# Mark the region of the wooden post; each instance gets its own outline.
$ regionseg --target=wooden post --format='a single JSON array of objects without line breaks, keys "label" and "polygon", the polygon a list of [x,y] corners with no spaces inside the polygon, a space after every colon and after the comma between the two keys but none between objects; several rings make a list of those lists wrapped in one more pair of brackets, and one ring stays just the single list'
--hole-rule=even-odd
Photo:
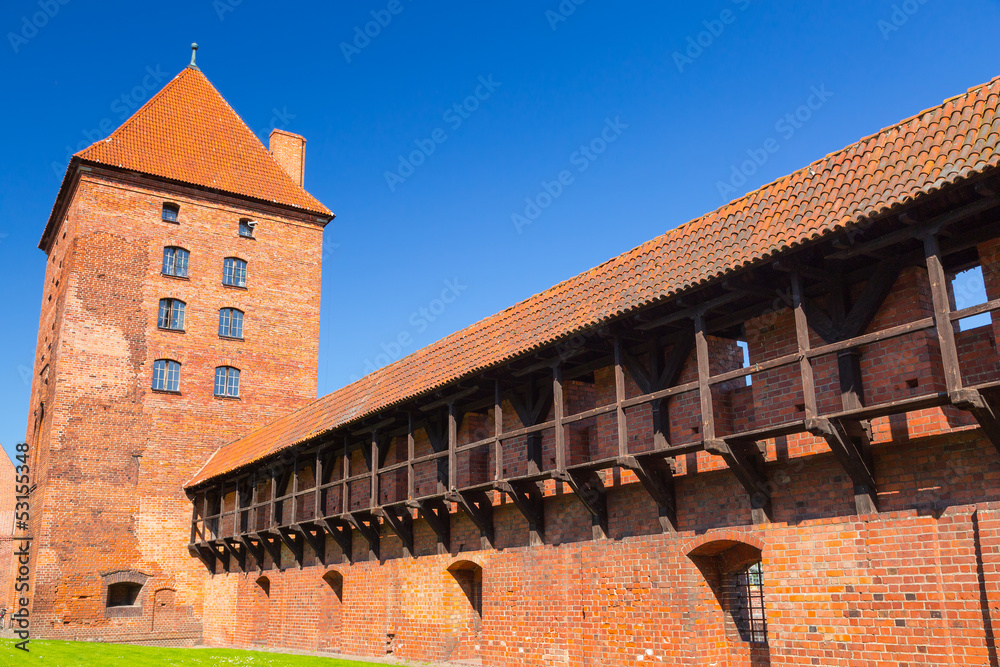
[{"label": "wooden post", "polygon": [[321,517],[322,497],[323,467],[322,462],[322,447],[318,447],[316,453],[314,468],[314,506],[313,519],[317,520]]},{"label": "wooden post", "polygon": [[699,393],[702,428],[702,438],[706,443],[716,439],[711,389],[708,380],[710,376],[710,368],[707,343],[702,313],[694,315],[695,338],[698,374]]},{"label": "wooden post", "polygon": [[501,436],[503,428],[503,420],[501,386],[500,381],[496,379],[495,384],[494,411],[494,458],[495,462],[494,481],[500,481],[503,477],[503,453],[502,449]]},{"label": "wooden post", "polygon": [[806,420],[813,419],[817,416],[817,403],[812,362],[806,354],[810,349],[810,344],[808,324],[802,301],[802,287],[800,277],[797,272],[792,272],[791,277],[792,299],[798,352],[800,356],[799,366],[803,397],[804,412]]},{"label": "wooden post", "polygon": [[344,447],[342,471],[342,514],[347,516],[349,509],[349,486],[348,479],[350,475],[349,438],[346,434],[344,437]]},{"label": "wooden post", "polygon": [[297,499],[299,475],[298,472],[298,462],[299,458],[297,454],[293,457],[292,464],[292,487],[290,499],[291,501],[291,510],[288,514],[290,520],[285,519],[285,513],[283,510],[283,524],[288,525],[294,525],[297,521]]},{"label": "wooden post", "polygon": [[378,500],[379,486],[378,479],[379,457],[379,440],[377,431],[373,430],[371,439],[370,480],[370,507],[374,508],[378,506]]},{"label": "wooden post", "polygon": [[555,432],[556,464],[557,471],[565,471],[567,463],[566,456],[566,452],[565,429],[563,424],[564,410],[564,401],[561,365],[557,364],[553,367],[553,389]]},{"label": "wooden post", "polygon": [[627,427],[625,410],[622,404],[625,399],[625,380],[623,364],[623,354],[621,338],[616,336],[614,340],[614,367],[616,398],[617,431],[618,443],[618,456],[628,456]]},{"label": "wooden post", "polygon": [[456,450],[457,444],[457,409],[454,401],[448,402],[448,431],[447,435],[448,453],[448,490],[453,491],[457,489],[457,454]]},{"label": "wooden post", "polygon": [[943,267],[938,239],[933,233],[923,237],[928,275],[934,310],[934,317],[942,358],[946,386],[949,393],[962,389],[962,383],[953,325],[949,317],[951,310],[947,280]]},{"label": "wooden post", "polygon": [[415,493],[415,481],[413,461],[415,457],[415,448],[414,421],[412,412],[408,412],[407,438],[407,500],[413,500]]}]

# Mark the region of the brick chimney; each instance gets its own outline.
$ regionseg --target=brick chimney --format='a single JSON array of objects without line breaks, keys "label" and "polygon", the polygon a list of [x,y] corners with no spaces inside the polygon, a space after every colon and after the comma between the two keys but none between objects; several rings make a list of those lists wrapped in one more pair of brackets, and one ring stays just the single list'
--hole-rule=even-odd
[{"label": "brick chimney", "polygon": [[306,139],[302,136],[278,129],[273,129],[269,137],[269,151],[288,175],[301,187],[304,183],[304,155]]}]

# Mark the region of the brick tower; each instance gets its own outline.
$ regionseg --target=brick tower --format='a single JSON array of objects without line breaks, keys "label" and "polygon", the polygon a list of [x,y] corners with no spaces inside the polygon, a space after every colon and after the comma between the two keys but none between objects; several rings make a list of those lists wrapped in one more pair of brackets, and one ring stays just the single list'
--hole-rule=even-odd
[{"label": "brick tower", "polygon": [[27,433],[36,491],[32,494],[33,637],[186,644],[200,640],[205,567],[187,552],[191,510],[183,486],[220,445],[316,398],[323,228],[334,216],[303,189],[304,138],[275,129],[267,150],[193,62],[111,135],[73,156],[38,247],[48,255]]}]

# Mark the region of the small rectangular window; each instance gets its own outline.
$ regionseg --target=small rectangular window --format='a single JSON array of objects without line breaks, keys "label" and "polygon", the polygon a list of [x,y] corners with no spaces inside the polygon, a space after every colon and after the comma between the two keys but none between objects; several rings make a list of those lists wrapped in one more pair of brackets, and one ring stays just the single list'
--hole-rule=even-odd
[{"label": "small rectangular window", "polygon": [[253,238],[253,234],[256,223],[249,219],[241,219],[239,222],[239,236],[247,238]]},{"label": "small rectangular window", "polygon": [[174,299],[161,299],[160,303],[158,321],[158,327],[164,329],[178,330],[183,331],[184,327],[184,318],[185,306],[184,302]]},{"label": "small rectangular window", "polygon": [[767,634],[764,597],[762,571],[762,563],[758,561],[745,569],[731,575],[731,612],[738,631],[743,641],[762,644],[767,643]]},{"label": "small rectangular window", "polygon": [[225,397],[239,397],[239,387],[240,371],[235,367],[216,367],[215,380],[215,395]]},{"label": "small rectangular window", "polygon": [[154,362],[153,372],[152,389],[156,390],[176,392],[179,391],[179,380],[180,364],[176,361],[160,359]]},{"label": "small rectangular window", "polygon": [[231,308],[224,308],[220,310],[219,325],[219,335],[231,338],[243,338],[243,315],[242,311]]},{"label": "small rectangular window", "polygon": [[162,220],[164,221],[176,223],[178,222],[179,206],[171,203],[164,203],[162,209]]},{"label": "small rectangular window", "polygon": [[169,246],[164,248],[163,262],[162,271],[163,275],[179,277],[188,277],[189,252],[182,248]]},{"label": "small rectangular window", "polygon": [[246,287],[247,281],[247,262],[241,259],[230,257],[224,259],[223,283],[224,285],[240,287]]}]

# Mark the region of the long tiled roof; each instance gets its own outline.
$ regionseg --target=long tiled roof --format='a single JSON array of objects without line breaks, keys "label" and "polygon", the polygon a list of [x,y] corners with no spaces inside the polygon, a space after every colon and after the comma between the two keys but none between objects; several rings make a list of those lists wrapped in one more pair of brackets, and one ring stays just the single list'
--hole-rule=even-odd
[{"label": "long tiled roof", "polygon": [[[331,212],[290,177],[200,70],[189,67],[183,70],[108,137],[91,145],[73,156],[80,161],[106,165],[296,208],[330,218]],[[53,220],[49,220],[45,235],[49,233]]]},{"label": "long tiled roof", "polygon": [[583,329],[678,294],[693,287],[851,225],[1000,163],[1000,77],[866,138],[579,275],[451,335],[220,448],[188,484],[194,486],[343,425],[574,334]]}]

